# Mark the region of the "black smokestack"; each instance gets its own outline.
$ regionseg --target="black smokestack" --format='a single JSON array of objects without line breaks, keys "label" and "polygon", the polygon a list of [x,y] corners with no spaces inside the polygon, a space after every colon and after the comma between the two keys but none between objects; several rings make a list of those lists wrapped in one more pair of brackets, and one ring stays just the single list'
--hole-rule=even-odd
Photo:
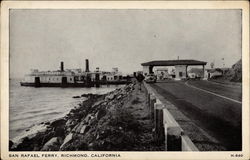
[{"label": "black smokestack", "polygon": [[64,71],[64,64],[65,63],[61,62],[61,66],[60,67],[61,71]]},{"label": "black smokestack", "polygon": [[89,62],[87,58],[86,61],[86,70],[84,71],[89,72]]}]

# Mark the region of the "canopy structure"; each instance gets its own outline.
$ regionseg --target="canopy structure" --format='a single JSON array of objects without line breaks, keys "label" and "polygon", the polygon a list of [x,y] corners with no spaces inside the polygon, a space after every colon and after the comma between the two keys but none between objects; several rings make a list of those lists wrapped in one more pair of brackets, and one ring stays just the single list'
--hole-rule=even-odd
[{"label": "canopy structure", "polygon": [[153,67],[156,66],[174,66],[175,68],[175,79],[178,80],[182,79],[187,78],[187,67],[190,66],[199,65],[203,67],[203,78],[205,73],[205,69],[204,67],[207,63],[207,62],[195,60],[158,60],[154,61],[151,61],[140,64],[143,66],[143,71],[144,75],[146,75],[150,73],[153,73]]},{"label": "canopy structure", "polygon": [[152,61],[140,64],[143,66],[168,66],[183,65],[206,65],[207,63],[208,62],[193,60],[159,60],[155,61]]}]

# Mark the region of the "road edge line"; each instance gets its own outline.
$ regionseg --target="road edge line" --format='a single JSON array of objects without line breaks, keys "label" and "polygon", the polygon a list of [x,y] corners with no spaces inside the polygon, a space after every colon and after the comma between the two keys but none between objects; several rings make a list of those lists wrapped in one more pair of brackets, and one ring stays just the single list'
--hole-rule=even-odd
[{"label": "road edge line", "polygon": [[242,104],[242,102],[232,99],[228,97],[223,96],[213,92],[203,89],[196,87],[187,83],[189,82],[187,81],[186,80],[185,85],[187,85],[189,87],[203,91],[217,96],[228,100],[233,101],[233,102]]}]

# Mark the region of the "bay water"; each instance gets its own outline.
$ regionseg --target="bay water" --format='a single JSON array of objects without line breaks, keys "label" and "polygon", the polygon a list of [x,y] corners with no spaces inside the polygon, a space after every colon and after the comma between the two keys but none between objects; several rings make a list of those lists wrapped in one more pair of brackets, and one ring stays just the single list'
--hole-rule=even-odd
[{"label": "bay water", "polygon": [[98,88],[94,87],[88,88],[67,88],[47,87],[43,87],[37,88],[20,86],[20,80],[16,79],[10,79],[9,106],[9,137],[11,140],[20,138],[27,134],[27,131],[37,130],[40,123],[45,121],[49,121],[55,119],[65,116],[68,112],[82,101],[86,100],[86,97],[77,98],[73,98],[73,96],[80,96],[83,94],[91,93],[94,94],[104,94],[119,88],[123,85],[110,85],[108,86],[104,85]]}]

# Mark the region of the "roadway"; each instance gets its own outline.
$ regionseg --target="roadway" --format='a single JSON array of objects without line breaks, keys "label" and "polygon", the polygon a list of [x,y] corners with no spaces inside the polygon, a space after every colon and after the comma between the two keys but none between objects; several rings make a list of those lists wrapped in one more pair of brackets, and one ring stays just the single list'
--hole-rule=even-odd
[{"label": "roadway", "polygon": [[242,115],[241,92],[241,87],[236,86],[232,86],[217,84],[213,82],[205,81],[170,81],[166,82],[150,84],[155,90],[167,100],[173,104],[186,116],[194,123],[213,137],[214,137],[229,151],[237,151],[242,149],[242,129]]}]

